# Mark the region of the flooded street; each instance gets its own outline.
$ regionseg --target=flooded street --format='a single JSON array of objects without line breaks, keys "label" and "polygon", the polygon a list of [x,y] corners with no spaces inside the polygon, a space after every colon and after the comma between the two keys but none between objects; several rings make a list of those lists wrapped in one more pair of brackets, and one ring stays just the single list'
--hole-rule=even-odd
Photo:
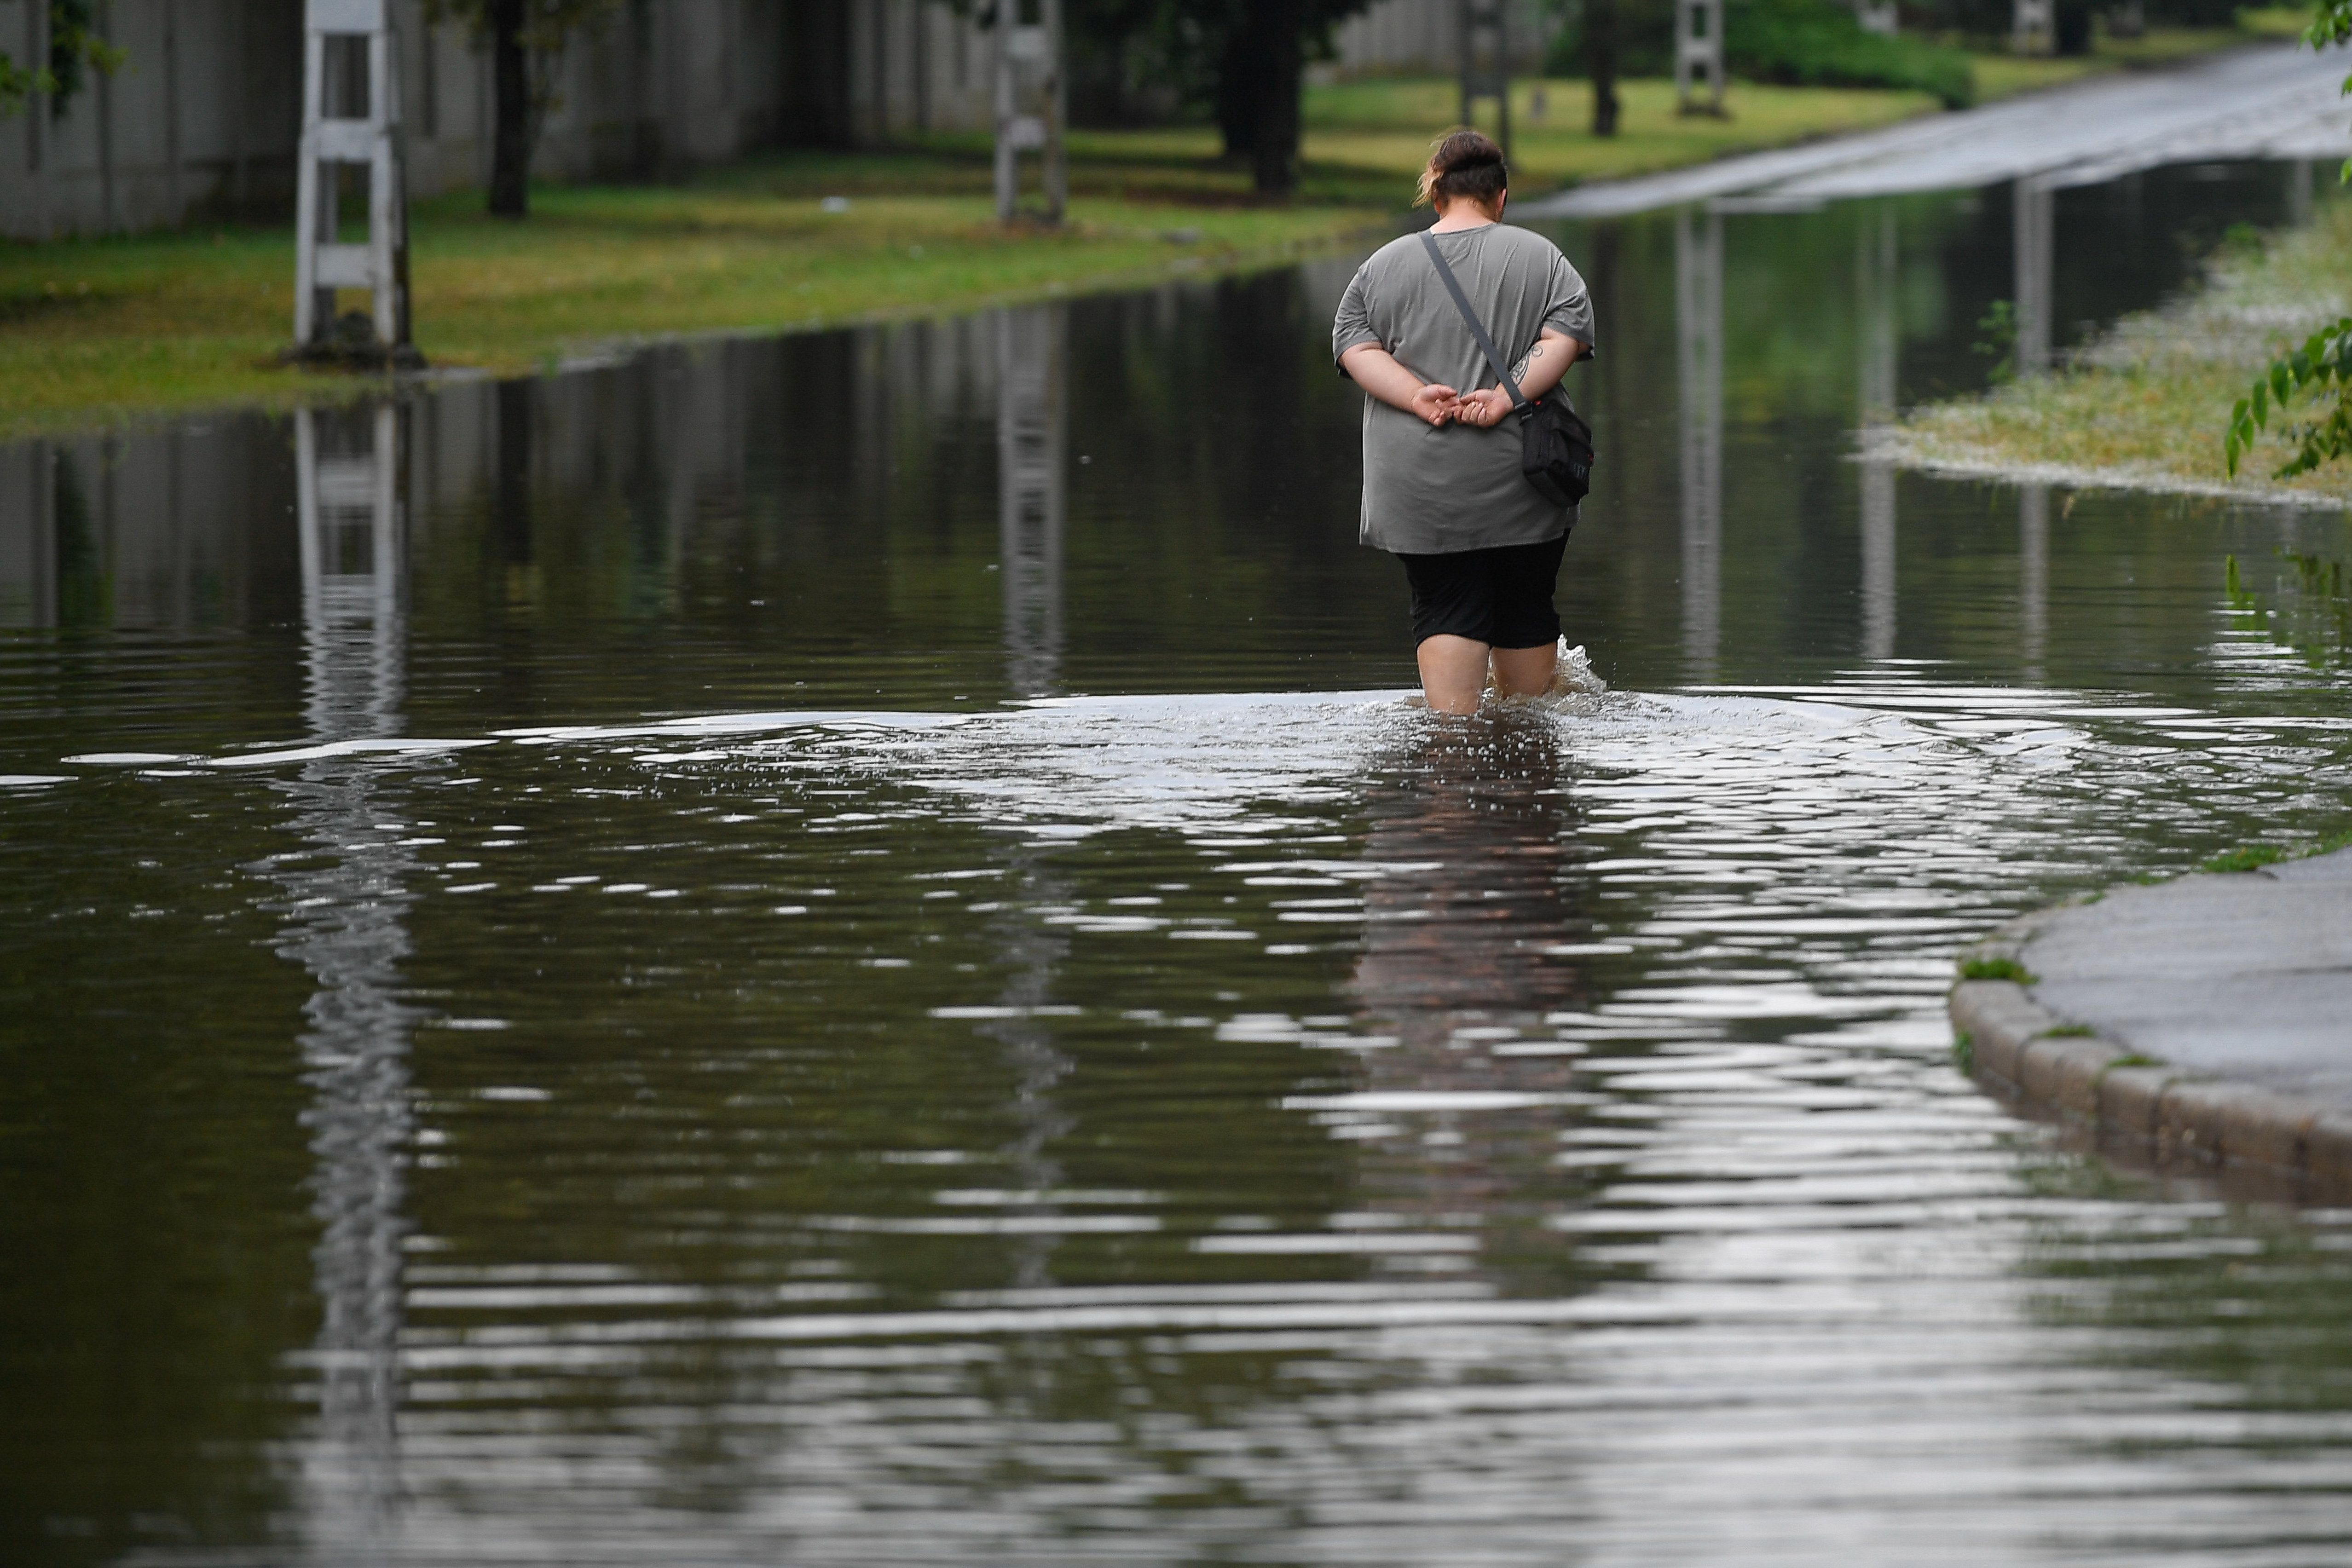
[{"label": "flooded street", "polygon": [[2314,200],[2308,169],[2272,163],[2167,169],[2083,189],[1914,195],[1792,212],[1690,211],[1548,226],[1594,287],[1601,356],[1569,382],[1599,433],[1596,489],[1569,549],[1559,608],[1613,692],[1450,725],[1412,707],[1402,574],[1356,542],[1359,395],[1328,367],[1329,316],[1357,259],[939,322],[666,350],[621,364],[292,418],[242,415],[0,448],[0,1537],[7,1561],[49,1563],[2314,1563],[2352,1543],[2352,1217],[2246,1208],[2103,1166],[1985,1100],[1954,1065],[1944,1002],[1957,950],[2021,909],[2286,831],[2338,831],[2352,775],[2340,602],[2308,591],[2294,558],[2352,555],[2344,514],[1945,481],[1853,460],[1859,423],[1985,378],[1979,319],[2012,298],[2027,365],[2184,285],[2232,223],[2283,224]]}]

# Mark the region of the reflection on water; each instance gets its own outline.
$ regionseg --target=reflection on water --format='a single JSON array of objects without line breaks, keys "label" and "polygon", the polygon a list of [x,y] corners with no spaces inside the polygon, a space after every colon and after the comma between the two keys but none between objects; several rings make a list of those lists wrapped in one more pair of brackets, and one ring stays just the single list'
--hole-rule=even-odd
[{"label": "reflection on water", "polygon": [[1065,317],[1057,310],[1035,308],[998,312],[998,451],[1004,613],[1010,687],[1023,697],[1048,695],[1057,684],[1062,638],[1063,563],[1066,499]]},{"label": "reflection on water", "polygon": [[[278,786],[294,807],[286,827],[302,837],[304,852],[272,857],[292,925],[281,936],[278,955],[304,967],[317,983],[298,1042],[312,1103],[303,1117],[317,1162],[311,1195],[322,1232],[313,1254],[321,1324],[306,1364],[318,1386],[318,1426],[302,1448],[304,1531],[314,1551],[337,1558],[373,1556],[392,1540],[401,1483],[398,1432],[406,1164],[415,1132],[409,1054],[415,1009],[404,999],[400,963],[412,950],[405,922],[414,896],[407,885],[418,869],[394,790],[365,763],[341,757],[306,763]],[[387,405],[356,418],[300,411],[294,416],[308,739],[324,743],[386,739],[400,733],[405,674],[407,548],[400,503],[399,412]]]},{"label": "reflection on water", "polygon": [[[1883,424],[1895,414],[1900,339],[1897,294],[1901,281],[1898,214],[1891,204],[1882,206],[1857,228],[1855,271],[1858,287],[1856,308],[1861,349],[1857,423],[1863,429]],[[1895,544],[1896,470],[1894,463],[1882,457],[1864,460],[1860,485],[1862,658],[1875,663],[1893,656],[1896,631]]]},{"label": "reflection on water", "polygon": [[1675,243],[1677,382],[1680,397],[1683,620],[1686,678],[1699,683],[1715,679],[1721,631],[1723,518],[1723,217],[1685,211],[1675,217]]},{"label": "reflection on water", "polygon": [[1560,599],[1620,694],[1451,725],[1416,709],[1393,566],[1354,546],[1357,402],[1328,368],[1328,318],[1349,262],[956,320],[656,352],[625,365],[286,421],[241,416],[0,449],[0,927],[18,962],[0,1019],[0,1524],[8,1562],[1524,1562],[1665,1563],[2312,1562],[2334,1551],[2352,1480],[2352,1391],[2333,1217],[2260,1218],[2104,1175],[2000,1113],[1952,1070],[1942,1004],[1955,951],[2013,911],[2272,831],[2337,827],[2352,765],[2333,661],[2302,649],[2347,545],[2338,516],[1944,483],[1851,460],[1854,425],[1980,371],[1976,322],[2020,283],[2032,225],[2053,352],[2085,316],[2150,301],[2186,275],[2170,236],[2290,210],[2293,183],[2260,169],[2084,190],[1675,216],[1559,233],[1607,310],[1602,359],[1578,374],[1603,452]]},{"label": "reflection on water", "polygon": [[2026,176],[2012,186],[2015,271],[2013,363],[2019,376],[2036,375],[2049,369],[2053,340],[2054,201],[2053,189],[2042,180]]},{"label": "reflection on water", "polygon": [[1474,1267],[1506,1295],[1559,1289],[1561,1248],[1541,1229],[1541,1201],[1564,1114],[1584,1097],[1570,1092],[1578,1046],[1561,1038],[1554,1019],[1582,998],[1578,940],[1590,933],[1567,867],[1578,839],[1562,735],[1548,715],[1508,713],[1421,732],[1364,800],[1363,864],[1381,873],[1363,881],[1361,946],[1351,985],[1377,1048],[1363,1051],[1363,1090],[1325,1100],[1320,1120],[1363,1148],[1367,1207],[1397,1228],[1370,1232],[1380,1271],[1415,1277]]}]

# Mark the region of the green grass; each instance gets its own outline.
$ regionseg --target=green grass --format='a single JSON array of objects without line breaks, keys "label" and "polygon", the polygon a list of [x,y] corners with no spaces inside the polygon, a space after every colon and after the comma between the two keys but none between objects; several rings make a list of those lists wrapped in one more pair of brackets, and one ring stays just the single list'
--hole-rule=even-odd
[{"label": "green grass", "polygon": [[2234,848],[2209,858],[2196,868],[2200,873],[2219,874],[2246,873],[2269,866],[2326,854],[2352,846],[2352,829],[2299,844],[2289,845],[2263,841]]},{"label": "green grass", "polygon": [[2312,225],[2267,238],[2241,239],[2214,258],[2205,286],[2161,309],[2125,318],[2060,371],[1907,412],[1885,441],[1888,455],[1913,465],[1998,473],[2039,465],[2070,470],[2075,483],[2238,495],[2295,494],[2352,499],[2352,465],[2339,464],[2282,483],[2269,476],[2286,454],[2285,422],[2275,421],[2233,481],[2223,467],[2222,442],[2231,405],[2274,352],[2352,307],[2352,202],[2325,199]]},{"label": "green grass", "polygon": [[2088,1038],[2096,1036],[2097,1030],[2089,1025],[2078,1023],[2067,1023],[2055,1026],[2042,1032],[2045,1037],[2057,1038]]},{"label": "green grass", "polygon": [[1952,1054],[1955,1064],[1964,1075],[1974,1077],[1974,1057],[1972,1035],[1966,1031],[1958,1031],[1956,1036],[1952,1048]]},{"label": "green grass", "polygon": [[[1514,187],[1519,196],[1597,179],[1624,177],[1674,168],[1734,152],[1877,126],[1935,110],[1937,102],[1925,93],[1855,89],[1798,88],[1735,82],[1727,89],[1727,117],[1679,116],[1672,81],[1636,78],[1621,82],[1619,134],[1605,140],[1590,136],[1591,88],[1580,79],[1515,82],[1512,107]],[[1368,175],[1394,200],[1399,180],[1409,184],[1427,158],[1431,137],[1452,124],[1460,106],[1454,82],[1418,78],[1376,78],[1308,89],[1304,153],[1310,171],[1348,169]],[[1542,91],[1544,112],[1535,113],[1535,95]],[[1490,112],[1481,125],[1495,130]]]},{"label": "green grass", "polygon": [[2199,872],[2221,874],[2248,873],[2289,859],[2289,852],[2284,846],[2264,842],[2242,846],[2210,858],[2199,866]]},{"label": "green grass", "polygon": [[[414,314],[419,347],[436,365],[520,374],[619,345],[680,334],[796,331],[1262,267],[1394,233],[1433,138],[1453,124],[1459,102],[1451,80],[1379,78],[1309,88],[1300,191],[1286,204],[1261,204],[1205,124],[1072,134],[1070,221],[1061,230],[1001,229],[992,219],[985,139],[941,135],[885,152],[770,154],[713,171],[680,186],[540,186],[527,224],[491,222],[473,192],[420,204],[412,214]],[[224,227],[198,232],[35,246],[0,243],[0,435],[225,404],[275,405],[356,395],[374,382],[278,364],[291,330],[291,235],[288,227]],[[1726,118],[1677,116],[1670,81],[1622,81],[1620,134],[1591,137],[1589,83],[1558,79],[1514,84],[1515,189],[1522,197],[1591,180],[1639,175],[1748,151],[1885,124],[1935,110],[1925,93],[1732,84]],[[2105,55],[2088,62],[2015,61],[2014,81],[1979,82],[1986,97],[2118,64]],[[824,213],[821,197],[848,196],[847,213]],[[2010,68],[1979,56],[1979,71]]]},{"label": "green grass", "polygon": [[[1449,126],[1457,104],[1449,82],[1383,79],[1310,89],[1302,184],[1295,201],[1265,204],[1252,195],[1246,171],[1221,161],[1209,126],[1074,133],[1070,221],[1058,230],[996,225],[983,140],[944,136],[886,152],[770,154],[714,171],[680,186],[539,186],[527,224],[490,221],[471,192],[419,204],[412,214],[414,315],[418,345],[434,364],[520,374],[614,345],[679,334],[790,331],[899,316],[932,314],[1258,267],[1393,234],[1432,139]],[[288,370],[276,361],[291,331],[291,230],[230,226],[189,233],[34,246],[0,243],[0,434],[222,404],[278,405],[354,395],[373,383],[341,374]],[[1588,179],[1638,173],[1906,118],[1932,107],[1923,94],[1735,86],[1729,120],[1677,118],[1669,82],[1626,82],[1621,135],[1592,139],[1584,83],[1555,82],[1517,89],[1517,190],[1526,194]],[[849,197],[847,212],[824,213],[824,196]]]},{"label": "green grass", "polygon": [[2029,985],[2034,983],[2037,977],[2012,957],[1968,959],[1959,967],[1959,977],[1964,981],[1993,980]]},{"label": "green grass", "polygon": [[2255,37],[2299,40],[2313,19],[2312,5],[2280,5],[2268,6],[2242,8],[2234,15],[2239,30]]},{"label": "green grass", "polygon": [[[1179,212],[1151,202],[1089,198],[1062,231],[1001,230],[980,195],[858,195],[845,214],[822,212],[819,194],[877,184],[842,170],[803,171],[779,160],[768,186],[738,178],[685,188],[545,188],[527,225],[489,221],[470,195],[422,204],[413,224],[414,310],[418,345],[433,362],[516,373],[609,342],[682,333],[782,330],[1045,296],[1074,287],[1138,286],[1178,274],[1264,265],[1382,228],[1378,214],[1341,206],[1202,206]],[[0,247],[0,432],[134,412],[349,394],[352,378],[281,369],[274,357],[290,335],[290,236],[283,230],[226,229],[205,234]]]},{"label": "green grass", "polygon": [[[2138,39],[2118,39],[2108,35],[2104,16],[2099,20],[2089,54],[2067,57],[2026,57],[2001,51],[1980,51],[1974,57],[1978,101],[1984,102],[2117,70],[2158,68],[2261,38],[2277,37],[2278,16],[2293,8],[2239,13],[2239,26],[2233,28],[2150,26]],[[2309,16],[2304,12],[2290,36],[2299,36]]]}]

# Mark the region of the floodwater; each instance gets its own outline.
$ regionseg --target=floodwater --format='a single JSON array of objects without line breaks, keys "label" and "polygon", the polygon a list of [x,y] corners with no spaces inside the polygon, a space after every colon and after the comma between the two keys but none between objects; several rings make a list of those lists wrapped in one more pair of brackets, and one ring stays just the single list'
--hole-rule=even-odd
[{"label": "floodwater", "polygon": [[2310,198],[2280,167],[2229,165],[2015,200],[2002,189],[1785,213],[1668,214],[1557,231],[1600,296],[1602,358],[1575,374],[1601,435],[1599,488],[1570,548],[1561,607],[1617,689],[1602,700],[1444,724],[1409,706],[1401,574],[1354,543],[1357,398],[1328,368],[1328,318],[1352,261],[955,320],[661,351],[625,363],[296,421],[241,416],[0,449],[0,1555],[12,1563],[2319,1563],[2352,1544],[2352,1217],[2259,1209],[2105,1168],[1987,1102],[1953,1066],[1943,998],[1958,948],[2020,909],[2268,834],[2340,828],[2352,770],[2340,602],[2313,564],[2352,555],[2342,514],[1937,481],[1851,461],[1857,422],[1986,374],[1978,319],[2013,298],[2030,356],[2177,287],[2232,222],[2282,223]]}]

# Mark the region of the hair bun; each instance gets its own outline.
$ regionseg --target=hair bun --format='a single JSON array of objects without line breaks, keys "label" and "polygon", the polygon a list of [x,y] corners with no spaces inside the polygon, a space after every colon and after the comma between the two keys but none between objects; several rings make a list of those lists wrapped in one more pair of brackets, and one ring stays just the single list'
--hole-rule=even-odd
[{"label": "hair bun", "polygon": [[1446,134],[1435,146],[1422,177],[1418,204],[1466,196],[1488,204],[1499,200],[1507,183],[1505,154],[1494,141],[1474,129],[1464,128]]}]

